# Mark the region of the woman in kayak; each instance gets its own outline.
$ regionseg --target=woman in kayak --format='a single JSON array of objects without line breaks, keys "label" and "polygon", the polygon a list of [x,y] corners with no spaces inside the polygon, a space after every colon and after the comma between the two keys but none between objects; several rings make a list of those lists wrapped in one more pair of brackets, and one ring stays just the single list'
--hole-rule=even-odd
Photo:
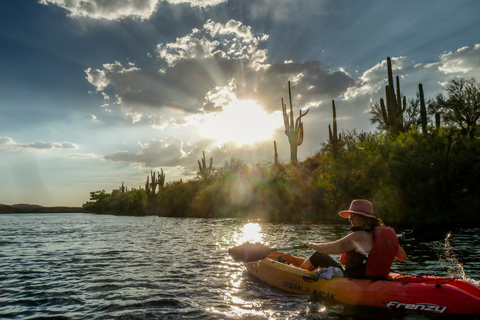
[{"label": "woman in kayak", "polygon": [[[384,226],[381,220],[375,217],[372,203],[367,200],[353,200],[350,206],[349,210],[341,211],[339,215],[350,220],[352,226],[350,234],[339,240],[328,243],[316,243],[304,242],[306,247],[316,250],[316,252],[302,264],[301,268],[306,269],[311,271],[319,267],[325,268],[330,266],[339,268],[344,271],[346,277],[361,279],[363,278],[374,279],[381,279],[387,276],[393,263],[394,259],[402,260],[406,260],[406,254],[404,250],[398,243],[397,235],[392,228]],[[340,262],[346,267],[344,268],[328,255],[330,254],[341,254]]]}]

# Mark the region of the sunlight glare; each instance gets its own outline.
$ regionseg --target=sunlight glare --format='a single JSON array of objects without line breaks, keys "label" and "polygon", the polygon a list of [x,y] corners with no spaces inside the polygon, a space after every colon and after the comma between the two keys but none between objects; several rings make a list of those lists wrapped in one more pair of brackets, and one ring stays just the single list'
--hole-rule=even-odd
[{"label": "sunlight glare", "polygon": [[236,242],[240,244],[242,243],[249,242],[253,243],[260,242],[262,234],[261,233],[261,228],[260,224],[256,223],[248,223],[243,226],[243,228],[239,236],[239,240]]},{"label": "sunlight glare", "polygon": [[219,144],[229,142],[233,142],[240,146],[244,144],[249,144],[260,141],[265,140],[270,138],[273,131],[278,125],[278,120],[273,116],[267,114],[253,101],[244,100],[237,103],[228,105],[224,107],[222,112],[216,113],[210,113],[205,116],[205,121],[200,127],[200,132],[204,135],[216,139]]}]

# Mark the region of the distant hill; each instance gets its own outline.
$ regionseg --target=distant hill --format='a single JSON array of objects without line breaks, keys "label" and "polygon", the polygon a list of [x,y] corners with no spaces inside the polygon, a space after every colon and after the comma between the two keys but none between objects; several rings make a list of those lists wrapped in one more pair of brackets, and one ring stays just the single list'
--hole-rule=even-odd
[{"label": "distant hill", "polygon": [[0,204],[0,213],[63,213],[80,212],[84,212],[83,208],[79,207],[68,207],[62,206],[46,207],[38,205],[24,204],[20,204],[8,205]]}]

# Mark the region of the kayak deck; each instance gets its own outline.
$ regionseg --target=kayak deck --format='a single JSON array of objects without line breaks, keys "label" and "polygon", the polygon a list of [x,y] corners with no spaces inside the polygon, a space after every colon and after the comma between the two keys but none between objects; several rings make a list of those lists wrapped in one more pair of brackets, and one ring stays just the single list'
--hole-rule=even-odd
[{"label": "kayak deck", "polygon": [[[322,279],[315,280],[316,273],[298,268],[305,259],[279,252],[274,252],[261,261],[245,263],[248,272],[268,284],[286,291],[301,294],[315,295],[347,304],[354,305],[370,306],[436,313],[459,314],[480,314],[480,288],[465,280],[445,277],[406,275],[395,273],[391,273],[386,280],[369,280],[351,279],[344,277],[335,277],[330,280]],[[281,262],[277,261],[279,257],[283,258]]]}]

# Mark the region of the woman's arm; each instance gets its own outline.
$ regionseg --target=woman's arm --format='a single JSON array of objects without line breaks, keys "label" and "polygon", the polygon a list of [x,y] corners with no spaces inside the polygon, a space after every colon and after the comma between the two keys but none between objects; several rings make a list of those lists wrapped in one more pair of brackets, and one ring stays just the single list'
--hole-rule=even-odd
[{"label": "woman's arm", "polygon": [[370,248],[363,248],[366,246],[362,244],[365,243],[365,237],[364,232],[358,231],[360,232],[355,232],[348,235],[343,238],[333,242],[325,243],[312,243],[306,242],[305,245],[310,248],[315,250],[321,253],[328,254],[339,254],[355,250],[358,248],[362,248],[360,251],[368,252]]},{"label": "woman's arm", "polygon": [[396,259],[402,261],[407,259],[407,256],[405,251],[399,244],[399,247],[397,253],[395,257]]}]

